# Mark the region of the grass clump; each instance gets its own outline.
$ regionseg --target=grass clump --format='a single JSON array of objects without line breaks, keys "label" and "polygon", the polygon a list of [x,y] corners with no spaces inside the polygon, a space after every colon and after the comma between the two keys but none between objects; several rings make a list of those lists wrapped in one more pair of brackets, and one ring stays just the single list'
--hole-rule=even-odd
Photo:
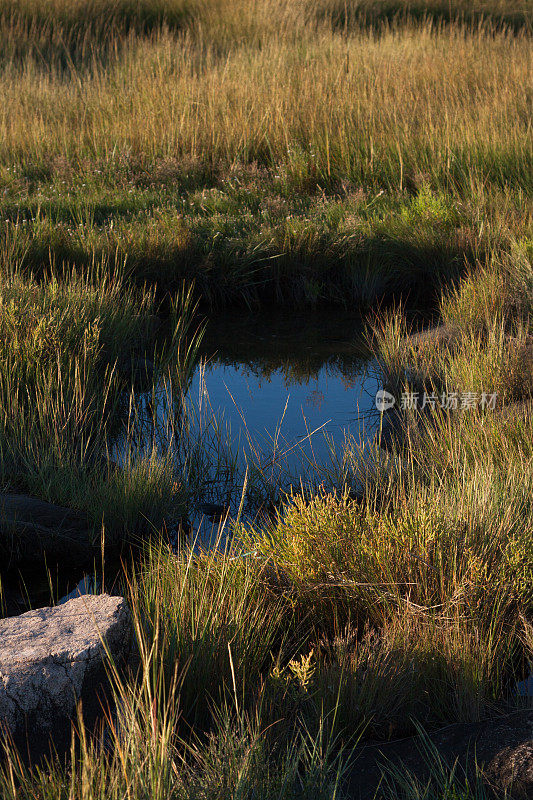
[{"label": "grass clump", "polygon": [[230,547],[221,553],[200,551],[195,553],[192,548],[185,547],[176,557],[169,556],[167,550],[150,548],[139,581],[135,585],[136,603],[150,622],[148,632],[151,641],[157,641],[157,663],[163,664],[168,674],[174,669],[185,669],[186,675],[180,688],[180,710],[192,731],[209,727],[214,710],[234,702],[242,706],[253,691],[259,692],[262,675],[272,667],[272,654],[290,634],[290,615],[282,600],[276,600],[257,580],[257,575],[252,563]]},{"label": "grass clump", "polygon": [[[175,363],[167,379],[177,388],[184,388],[186,381],[185,335],[189,325],[186,297],[182,307],[179,300],[167,343],[156,341],[157,317],[153,291],[140,292],[128,286],[122,273],[111,274],[101,264],[83,272],[53,272],[40,281],[18,268],[4,275],[0,289],[1,368],[0,379],[0,474],[4,491],[28,493],[88,513],[88,540],[100,541],[103,525],[110,541],[118,542],[125,534],[134,534],[151,523],[160,524],[169,509],[183,504],[185,496],[184,475],[173,457],[172,435],[164,444],[154,437],[139,450],[137,430],[135,388],[142,389],[147,382],[146,369],[154,370],[155,377],[148,376],[148,385],[167,374],[167,363]],[[3,542],[9,549],[14,542]]]}]

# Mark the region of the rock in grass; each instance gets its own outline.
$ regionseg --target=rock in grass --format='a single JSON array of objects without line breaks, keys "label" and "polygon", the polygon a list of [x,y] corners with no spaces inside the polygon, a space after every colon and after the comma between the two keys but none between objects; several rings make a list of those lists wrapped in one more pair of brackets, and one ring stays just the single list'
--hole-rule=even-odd
[{"label": "rock in grass", "polygon": [[0,494],[0,545],[13,554],[14,559],[39,557],[44,553],[50,555],[67,556],[71,559],[80,557],[85,558],[92,552],[92,542],[88,520],[83,513],[66,508],[24,494]]},{"label": "rock in grass", "polygon": [[393,785],[396,777],[408,777],[433,790],[425,796],[441,797],[443,792],[438,778],[442,767],[448,776],[454,768],[459,786],[463,785],[466,777],[473,787],[479,776],[487,788],[486,792],[479,791],[479,797],[510,798],[533,798],[533,710],[525,708],[501,717],[474,722],[447,725],[440,730],[390,742],[360,744],[354,752],[353,767],[348,775],[346,790],[348,795],[358,800],[372,800],[380,796],[379,789],[382,783],[382,765],[391,770]]},{"label": "rock in grass", "polygon": [[4,731],[8,731],[15,743],[34,755],[45,753],[51,740],[56,748],[61,749],[68,743],[70,721],[76,710],[77,701],[82,700],[86,720],[94,719],[100,706],[101,692],[106,683],[106,661],[108,653],[117,664],[129,656],[132,639],[131,615],[124,598],[105,595],[87,595],[70,601],[63,605],[31,611],[16,617],[0,620],[0,723]]},{"label": "rock in grass", "polygon": [[456,325],[442,324],[434,327],[425,329],[411,335],[409,339],[412,346],[419,350],[430,348],[442,349],[454,344],[460,338],[460,330]]},{"label": "rock in grass", "polygon": [[525,798],[529,800],[533,799],[533,737],[530,741],[524,742],[515,747],[508,747],[499,752],[488,766],[486,773],[490,783],[496,791],[506,793],[506,796],[517,798]]}]

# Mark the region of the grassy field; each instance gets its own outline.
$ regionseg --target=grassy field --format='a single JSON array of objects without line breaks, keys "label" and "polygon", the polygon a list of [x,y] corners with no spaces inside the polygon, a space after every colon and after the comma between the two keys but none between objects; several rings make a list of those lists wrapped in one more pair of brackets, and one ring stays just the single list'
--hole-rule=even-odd
[{"label": "grassy field", "polygon": [[[134,278],[173,292],[193,276],[205,306],[283,302],[289,305],[328,302],[370,305],[383,296],[409,296],[413,301],[434,301],[440,284],[494,251],[509,253],[512,241],[530,237],[531,174],[530,5],[513,4],[515,24],[505,22],[508,3],[428,3],[421,19],[419,3],[347,3],[348,17],[342,22],[344,4],[323,0],[241,2],[64,2],[3,4],[0,47],[2,106],[0,114],[1,237],[9,242],[8,253],[37,271],[50,261],[82,266],[104,257],[112,264],[125,259]],[[482,21],[471,22],[468,9],[484,14]],[[445,22],[450,9],[457,11],[455,24]]]},{"label": "grassy field", "polygon": [[[11,800],[194,798],[342,798],[357,738],[387,740],[450,724],[491,718],[519,705],[513,686],[530,673],[533,660],[533,271],[532,4],[526,0],[136,0],[0,0],[0,473],[3,489],[23,491],[88,512],[94,535],[117,541],[163,527],[166,520],[181,515],[200,488],[205,455],[186,435],[182,398],[198,346],[194,303],[203,310],[338,305],[372,311],[370,341],[390,390],[497,392],[497,409],[406,416],[403,435],[391,448],[347,446],[337,493],[293,497],[269,525],[239,526],[228,548],[203,554],[185,545],[177,556],[156,543],[146,547],[141,568],[129,574],[126,588],[136,619],[142,666],[137,678],[114,675],[118,709],[101,740],[82,730],[67,769],[59,758],[38,770],[23,765],[10,747],[0,767],[0,795]],[[474,799],[485,796],[481,777],[468,784],[436,766],[431,787],[400,775],[401,788],[383,788],[382,797]],[[163,381],[168,388],[170,412],[161,432],[142,406],[142,394]],[[404,310],[443,323],[447,335],[413,339]],[[118,459],[112,448],[118,437],[124,443]]]}]

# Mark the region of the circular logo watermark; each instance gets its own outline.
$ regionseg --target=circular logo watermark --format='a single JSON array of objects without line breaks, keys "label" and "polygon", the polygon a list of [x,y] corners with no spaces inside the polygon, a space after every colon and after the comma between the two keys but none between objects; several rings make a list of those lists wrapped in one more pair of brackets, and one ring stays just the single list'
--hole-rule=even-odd
[{"label": "circular logo watermark", "polygon": [[375,402],[376,407],[379,412],[382,413],[390,409],[394,406],[396,401],[394,396],[389,392],[385,390],[381,389],[376,393]]}]

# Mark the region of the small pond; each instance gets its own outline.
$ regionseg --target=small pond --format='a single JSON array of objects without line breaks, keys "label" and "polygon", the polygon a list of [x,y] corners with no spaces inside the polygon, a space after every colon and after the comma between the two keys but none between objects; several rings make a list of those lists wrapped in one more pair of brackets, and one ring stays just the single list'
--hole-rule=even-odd
[{"label": "small pond", "polygon": [[282,488],[301,483],[317,483],[332,471],[347,437],[357,442],[373,435],[379,420],[375,408],[375,395],[379,387],[377,372],[365,344],[363,322],[359,316],[333,311],[291,313],[278,311],[273,313],[224,316],[210,320],[201,347],[202,362],[196,371],[189,390],[189,398],[194,407],[202,406],[218,418],[222,435],[230,445],[240,464],[245,461],[251,473],[258,465],[265,481]]},{"label": "small pond", "polygon": [[[357,441],[372,437],[379,421],[374,402],[379,383],[377,373],[364,343],[364,324],[359,316],[337,311],[297,312],[271,311],[259,314],[234,312],[210,319],[202,342],[199,361],[188,392],[188,401],[193,409],[201,408],[206,419],[216,420],[221,440],[231,455],[234,471],[231,475],[213,464],[208,467],[213,476],[211,488],[190,516],[191,531],[205,543],[219,527],[221,509],[231,517],[239,506],[244,473],[248,475],[247,501],[257,488],[258,466],[260,477],[259,501],[244,506],[244,516],[252,519],[271,489],[274,501],[292,486],[334,483],[335,465],[332,449],[339,454],[348,436]],[[7,613],[19,613],[30,605],[34,607],[49,603],[51,593],[57,598],[72,591],[84,576],[77,571],[72,575],[59,566],[46,575],[42,565],[34,565],[21,576],[17,571],[2,575]]]}]

